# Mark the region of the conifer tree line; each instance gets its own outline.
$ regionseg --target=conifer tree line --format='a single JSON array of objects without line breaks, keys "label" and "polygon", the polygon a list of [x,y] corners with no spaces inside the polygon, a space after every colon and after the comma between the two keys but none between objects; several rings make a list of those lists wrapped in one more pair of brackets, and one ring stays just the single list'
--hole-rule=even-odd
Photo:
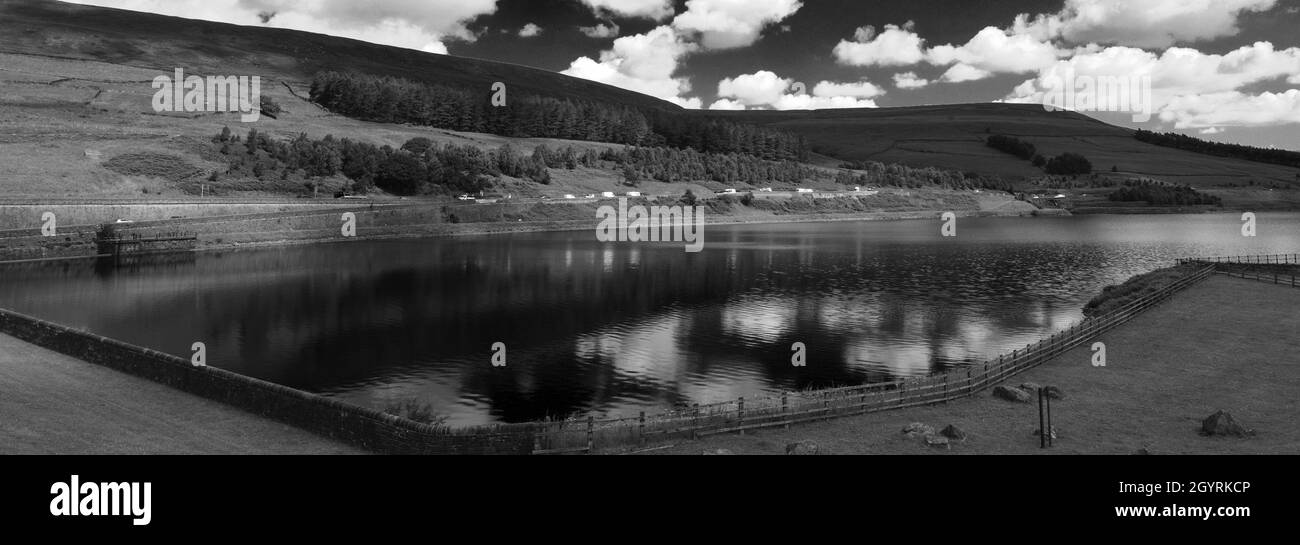
[{"label": "conifer tree line", "polygon": [[1146,201],[1152,205],[1222,205],[1222,199],[1216,196],[1198,192],[1187,186],[1160,183],[1150,180],[1129,180],[1121,187],[1109,195],[1108,200],[1117,202],[1134,201]]},{"label": "conifer tree line", "polygon": [[997,176],[982,175],[974,172],[961,172],[933,167],[913,167],[897,164],[886,164],[874,161],[848,161],[839,165],[843,169],[850,169],[858,172],[850,173],[841,172],[836,180],[846,185],[868,185],[911,188],[936,187],[958,190],[987,189],[1007,191],[1014,191],[1013,184]]},{"label": "conifer tree line", "polygon": [[775,161],[807,159],[807,147],[803,138],[796,135],[710,117],[705,114],[640,108],[603,102],[550,97],[518,92],[507,92],[504,106],[492,106],[490,90],[417,82],[394,77],[327,71],[315,75],[310,92],[310,99],[333,112],[362,120],[391,123],[404,123],[460,131],[489,133],[512,137],[541,137],[604,142],[651,147],[688,148],[707,153],[740,153]]},{"label": "conifer tree line", "polygon": [[1300,168],[1300,152],[1224,143],[1217,143],[1175,133],[1158,133],[1138,129],[1133,136],[1140,141],[1160,146],[1186,150],[1205,154],[1242,159],[1252,161]]},{"label": "conifer tree line", "polygon": [[874,162],[847,163],[839,170],[818,168],[794,161],[772,161],[737,153],[704,153],[691,149],[633,146],[600,150],[540,145],[529,152],[509,144],[487,151],[473,145],[438,144],[425,137],[412,138],[398,148],[330,136],[315,140],[302,133],[290,140],[277,140],[253,127],[243,139],[226,128],[213,139],[229,165],[226,175],[270,180],[327,178],[341,174],[353,182],[353,190],[364,191],[374,186],[397,195],[473,193],[489,190],[499,177],[507,176],[549,185],[552,169],[600,168],[620,172],[628,186],[640,181],[745,183],[761,187],[771,185],[797,186],[806,182],[832,180],[845,186],[940,187],[952,189],[1011,189],[1002,179],[927,167],[917,168]]},{"label": "conifer tree line", "polygon": [[998,150],[1015,156],[1025,160],[1031,160],[1037,153],[1035,146],[1031,143],[1012,136],[996,134],[986,138],[986,145]]}]

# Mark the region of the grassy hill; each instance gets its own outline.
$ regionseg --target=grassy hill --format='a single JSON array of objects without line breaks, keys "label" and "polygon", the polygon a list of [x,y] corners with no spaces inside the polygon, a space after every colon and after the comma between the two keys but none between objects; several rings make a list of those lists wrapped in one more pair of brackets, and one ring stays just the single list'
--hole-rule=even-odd
[{"label": "grassy hill", "polygon": [[[278,137],[336,135],[396,146],[415,136],[492,148],[510,142],[524,150],[541,143],[600,148],[607,144],[511,138],[400,125],[361,122],[327,112],[304,99],[311,76],[323,68],[392,75],[422,81],[488,86],[495,80],[530,93],[612,102],[668,111],[684,111],[669,103],[622,89],[518,65],[432,54],[298,31],[240,26],[40,0],[0,0],[0,137],[0,156],[7,166],[0,188],[3,196],[168,195],[183,193],[178,187],[222,166],[207,142],[225,125],[244,131],[235,114],[157,114],[150,107],[152,77],[182,66],[192,75],[260,74],[264,93],[286,109],[279,119],[262,118],[255,126]],[[1117,170],[1120,177],[1149,177],[1219,191],[1230,206],[1264,201],[1271,208],[1300,207],[1295,191],[1268,191],[1300,186],[1296,169],[1204,155],[1138,142],[1129,131],[1073,112],[1048,112],[1035,105],[966,104],[894,108],[809,111],[691,112],[687,114],[734,119],[805,135],[813,147],[815,163],[832,167],[844,160],[868,160],[993,174],[1032,183],[1043,174],[1027,162],[983,145],[988,134],[1011,134],[1033,143],[1044,156],[1070,151],[1086,155],[1098,171]],[[174,156],[185,165],[170,177],[125,174],[104,166],[116,156],[142,152]],[[594,192],[617,187],[617,173],[586,172],[561,177],[552,192]]]},{"label": "grassy hill", "polygon": [[1205,155],[1152,145],[1134,140],[1132,130],[1111,125],[1076,112],[1047,112],[1039,105],[985,103],[869,109],[826,110],[810,112],[745,111],[723,113],[725,117],[805,134],[817,153],[837,158],[968,170],[1014,178],[1042,176],[1042,171],[1017,158],[987,147],[983,140],[991,134],[1007,134],[1033,143],[1041,154],[1048,157],[1069,151],[1086,155],[1097,171],[1108,171],[1113,167],[1125,174],[1158,178],[1199,187],[1246,185],[1251,181],[1296,185],[1298,169]]}]

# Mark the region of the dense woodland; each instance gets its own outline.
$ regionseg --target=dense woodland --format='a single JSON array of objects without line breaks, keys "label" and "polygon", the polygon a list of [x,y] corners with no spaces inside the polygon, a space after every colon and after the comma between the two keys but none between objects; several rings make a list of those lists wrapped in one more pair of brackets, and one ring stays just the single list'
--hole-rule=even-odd
[{"label": "dense woodland", "polygon": [[406,123],[458,131],[481,132],[513,137],[537,137],[606,142],[649,147],[688,148],[707,153],[740,153],[766,160],[799,161],[807,158],[806,144],[801,136],[718,119],[703,114],[639,108],[602,102],[564,99],[506,91],[504,105],[493,106],[491,90],[422,83],[399,78],[335,72],[321,72],[314,78],[310,92],[311,100],[336,113],[363,120],[391,123]]},{"label": "dense woodland", "polygon": [[1190,187],[1156,182],[1149,180],[1125,181],[1123,186],[1109,195],[1108,199],[1112,201],[1146,201],[1152,205],[1223,205],[1220,197],[1197,192]]},{"label": "dense woodland", "polygon": [[[988,188],[1010,190],[1011,186],[999,178],[932,168],[915,168],[871,162],[850,163],[840,170],[818,168],[793,161],[772,161],[737,153],[702,153],[692,149],[634,146],[601,150],[549,147],[542,144],[527,152],[510,145],[487,151],[472,145],[437,144],[424,137],[411,138],[398,149],[332,136],[312,140],[303,133],[290,140],[277,140],[252,128],[243,139],[226,128],[213,139],[229,166],[225,176],[271,180],[298,180],[309,190],[319,179],[340,175],[352,181],[354,192],[376,187],[398,195],[472,193],[488,190],[502,176],[525,179],[541,184],[551,183],[550,169],[600,168],[619,172],[625,184],[634,187],[639,181],[686,182],[713,181],[728,185],[744,183],[760,187],[774,185],[792,187],[812,180],[831,180],[846,186],[939,187],[954,189]],[[214,174],[213,181],[223,174]]]},{"label": "dense woodland", "polygon": [[1092,172],[1092,166],[1089,160],[1079,154],[1067,152],[1047,160],[1043,168],[1046,173],[1054,175],[1071,175],[1088,174]]},{"label": "dense woodland", "polygon": [[[858,171],[853,176],[861,176],[861,180],[855,181],[851,185],[871,185],[915,188],[933,186],[957,190],[988,189],[1014,192],[1014,185],[1000,177],[983,175],[973,172],[961,172],[930,167],[915,168],[897,164],[888,164],[872,161],[849,161],[840,164],[840,168]],[[848,182],[840,181],[847,186]]]},{"label": "dense woodland", "polygon": [[1139,129],[1134,135],[1137,140],[1156,145],[1186,150],[1205,154],[1287,166],[1300,168],[1300,152],[1223,143],[1211,142],[1184,135],[1173,133],[1157,133]]},{"label": "dense woodland", "polygon": [[1035,146],[1031,143],[1012,136],[1002,135],[1001,134],[989,136],[986,140],[986,145],[998,150],[1015,156],[1025,160],[1032,160],[1037,153]]}]

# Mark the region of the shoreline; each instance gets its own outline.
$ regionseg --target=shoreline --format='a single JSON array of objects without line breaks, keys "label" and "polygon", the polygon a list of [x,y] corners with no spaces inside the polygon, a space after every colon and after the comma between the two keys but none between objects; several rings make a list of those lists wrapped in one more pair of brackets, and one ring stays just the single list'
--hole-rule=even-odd
[{"label": "shoreline", "polygon": [[[595,229],[599,222],[597,218],[593,219],[507,222],[503,221],[487,222],[402,224],[380,226],[375,229],[389,230],[407,228],[413,231],[405,233],[383,232],[366,235],[361,228],[355,237],[342,238],[338,236],[292,239],[287,238],[256,240],[245,242],[211,242],[212,238],[223,239],[220,233],[202,235],[208,239],[192,250],[135,254],[145,256],[172,255],[189,252],[197,253],[222,252],[335,243],[352,243],[369,241],[486,236],[525,233],[565,232]],[[706,215],[704,226],[711,226],[838,222],[894,221],[934,219],[948,210],[910,210],[827,214],[751,215]],[[951,210],[958,217],[1069,217],[1069,212],[1048,210],[1027,211]],[[112,256],[108,254],[92,254],[16,259],[0,259],[0,265],[91,259]],[[215,218],[194,218],[195,221],[220,221]]]}]

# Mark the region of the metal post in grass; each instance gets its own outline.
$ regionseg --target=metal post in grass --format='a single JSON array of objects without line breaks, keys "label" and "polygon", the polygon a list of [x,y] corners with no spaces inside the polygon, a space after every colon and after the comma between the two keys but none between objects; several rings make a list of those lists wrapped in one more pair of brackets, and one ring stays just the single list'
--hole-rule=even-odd
[{"label": "metal post in grass", "polygon": [[698,439],[698,435],[700,414],[700,408],[699,403],[694,403],[693,412],[693,422],[691,434],[692,434],[692,439]]},{"label": "metal post in grass", "polygon": [[1044,388],[1043,393],[1043,397],[1045,398],[1046,410],[1046,419],[1047,441],[1048,446],[1051,447],[1053,440],[1052,434],[1051,405],[1051,397]]},{"label": "metal post in grass", "polygon": [[1037,389],[1038,399],[1038,405],[1040,425],[1040,448],[1046,448],[1046,441],[1044,427],[1044,415],[1043,392],[1041,388]]},{"label": "metal post in grass", "polygon": [[594,452],[594,416],[589,414],[587,422],[587,453],[590,454]]},{"label": "metal post in grass", "polygon": [[[741,395],[738,399],[737,424],[739,425],[743,424],[744,418],[744,399]],[[744,434],[744,430],[740,430],[740,434],[743,435]]]},{"label": "metal post in grass", "polygon": [[638,439],[639,443],[643,446],[645,445],[645,423],[646,415],[645,411],[640,411],[638,425]]}]

